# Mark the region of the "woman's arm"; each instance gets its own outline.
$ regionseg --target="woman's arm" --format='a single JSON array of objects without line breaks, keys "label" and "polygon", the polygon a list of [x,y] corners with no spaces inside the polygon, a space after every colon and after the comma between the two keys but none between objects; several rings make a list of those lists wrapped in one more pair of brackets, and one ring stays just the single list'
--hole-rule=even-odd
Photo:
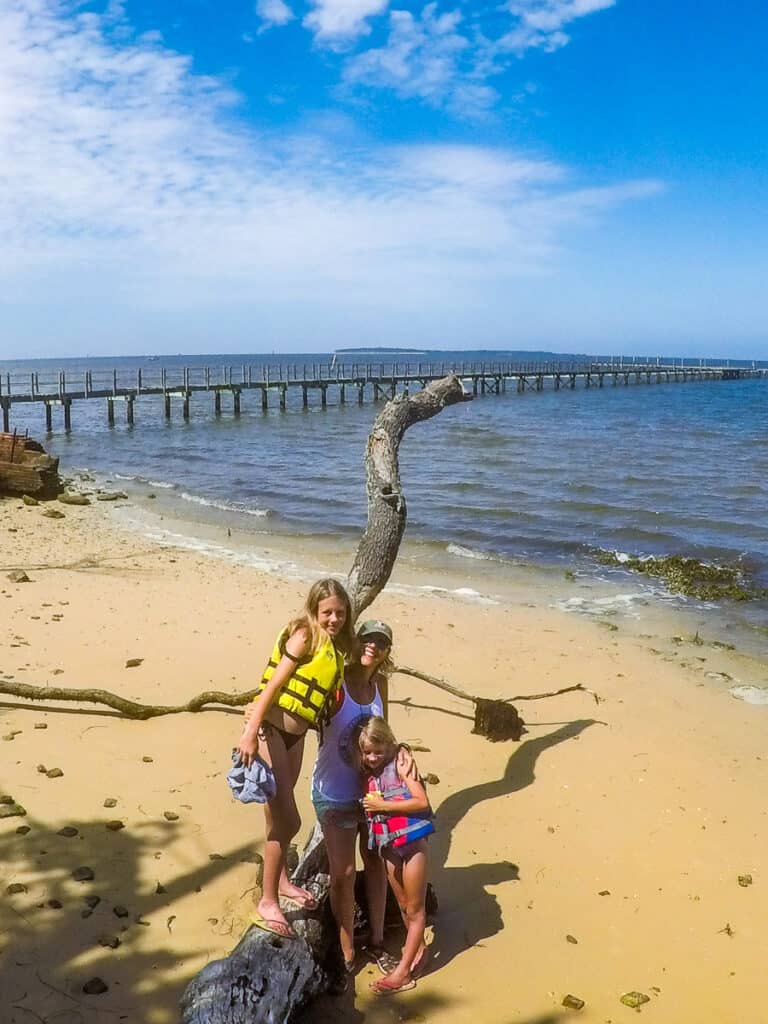
[{"label": "woman's arm", "polygon": [[246,722],[237,747],[241,762],[249,768],[258,751],[258,733],[264,718],[284,683],[289,679],[295,670],[297,661],[306,654],[309,643],[309,636],[303,629],[299,629],[286,640],[283,654],[267,684],[255,700],[248,705],[246,712]]},{"label": "woman's arm", "polygon": [[384,719],[388,721],[389,700],[389,682],[386,676],[380,675],[376,680],[383,707],[382,716]]}]

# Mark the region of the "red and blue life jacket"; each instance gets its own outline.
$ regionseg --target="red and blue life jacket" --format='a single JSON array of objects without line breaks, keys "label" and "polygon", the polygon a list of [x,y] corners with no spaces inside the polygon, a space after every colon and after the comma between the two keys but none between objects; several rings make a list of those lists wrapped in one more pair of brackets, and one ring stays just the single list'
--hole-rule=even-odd
[{"label": "red and blue life jacket", "polygon": [[[407,815],[399,815],[394,812],[366,812],[369,832],[369,848],[380,850],[389,845],[397,848],[429,835],[435,831],[432,821],[433,811],[429,808],[422,812],[412,812]],[[394,759],[386,765],[378,776],[370,775],[367,782],[367,791],[380,794],[383,800],[399,801],[411,799],[413,795],[397,774],[396,760]]]}]

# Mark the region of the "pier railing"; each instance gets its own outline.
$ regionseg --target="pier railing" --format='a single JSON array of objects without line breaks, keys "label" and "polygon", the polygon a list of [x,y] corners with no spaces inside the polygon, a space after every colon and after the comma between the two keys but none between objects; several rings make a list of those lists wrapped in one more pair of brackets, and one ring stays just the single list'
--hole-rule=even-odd
[{"label": "pier railing", "polygon": [[285,410],[289,390],[299,389],[306,408],[310,391],[319,391],[321,404],[325,408],[330,388],[341,404],[345,404],[348,389],[356,390],[358,403],[362,405],[367,388],[374,402],[422,386],[453,372],[476,394],[503,394],[511,381],[518,391],[575,388],[577,382],[587,387],[624,384],[725,380],[768,375],[768,368],[756,364],[676,359],[665,360],[618,356],[589,360],[554,361],[368,362],[267,363],[218,366],[142,366],[137,368],[87,369],[80,371],[36,371],[0,374],[0,401],[4,431],[9,431],[11,406],[38,402],[45,406],[46,430],[52,430],[52,406],[63,405],[65,430],[71,429],[71,403],[97,399],[106,400],[108,423],[114,424],[114,402],[125,402],[127,423],[134,423],[134,403],[142,396],[163,396],[166,418],[171,418],[171,399],[182,399],[183,417],[189,419],[191,396],[201,392],[213,392],[215,415],[221,415],[221,394],[231,395],[235,416],[241,412],[241,392],[260,391],[262,410],[268,410],[270,393],[277,393],[280,409]]}]

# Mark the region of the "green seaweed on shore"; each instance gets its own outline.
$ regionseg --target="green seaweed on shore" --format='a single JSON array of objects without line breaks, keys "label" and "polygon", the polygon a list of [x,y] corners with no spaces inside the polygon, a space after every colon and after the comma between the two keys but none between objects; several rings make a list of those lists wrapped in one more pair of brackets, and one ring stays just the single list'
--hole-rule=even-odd
[{"label": "green seaweed on shore", "polygon": [[662,579],[670,591],[701,600],[723,600],[746,601],[768,597],[768,591],[749,582],[739,568],[732,566],[719,566],[701,562],[695,559],[677,555],[658,557],[620,556],[613,552],[598,549],[594,555],[600,564],[618,567]]}]

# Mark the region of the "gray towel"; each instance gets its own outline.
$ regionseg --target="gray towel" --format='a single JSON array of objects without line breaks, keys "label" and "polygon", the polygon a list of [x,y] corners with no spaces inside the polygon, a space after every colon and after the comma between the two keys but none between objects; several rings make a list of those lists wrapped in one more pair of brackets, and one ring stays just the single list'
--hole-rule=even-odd
[{"label": "gray towel", "polygon": [[243,803],[256,802],[262,804],[274,798],[277,788],[275,777],[271,769],[262,759],[257,757],[253,762],[250,768],[246,768],[241,762],[236,749],[232,754],[233,768],[227,773],[227,780],[234,797]]}]

